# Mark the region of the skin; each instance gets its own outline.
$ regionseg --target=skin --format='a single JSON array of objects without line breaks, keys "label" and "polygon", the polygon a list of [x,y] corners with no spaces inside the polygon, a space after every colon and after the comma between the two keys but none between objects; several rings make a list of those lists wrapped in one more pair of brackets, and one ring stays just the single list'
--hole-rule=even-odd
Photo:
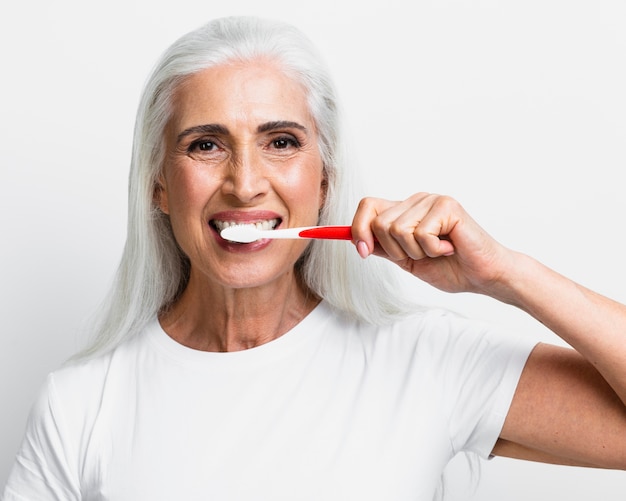
[{"label": "skin", "polygon": [[[258,346],[282,335],[309,313],[319,300],[302,286],[293,267],[305,248],[305,240],[275,240],[240,246],[223,242],[209,223],[214,218],[247,221],[277,217],[282,227],[315,225],[324,196],[324,172],[317,145],[317,132],[306,105],[304,90],[269,62],[261,60],[243,65],[230,64],[206,70],[190,78],[177,90],[174,115],[166,131],[167,157],[155,196],[161,209],[170,216],[177,241],[191,261],[191,278],[182,296],[160,319],[163,329],[176,340],[192,348],[213,351],[230,351]],[[506,248],[489,236],[453,198],[433,194],[418,193],[401,202],[370,198],[362,200],[351,223],[356,251],[364,258],[374,255],[386,258],[420,279],[444,291],[480,293],[523,309],[563,338],[574,350],[540,344],[534,349],[523,372],[500,437],[493,452],[497,455],[555,463],[626,469],[626,307],[585,288],[560,275],[530,257]]]},{"label": "skin", "polygon": [[253,64],[228,64],[203,71],[189,78],[177,90],[174,103],[175,113],[168,125],[165,137],[167,155],[156,196],[161,210],[169,215],[177,242],[191,261],[191,274],[188,286],[179,301],[159,319],[163,327],[175,340],[193,348],[211,351],[234,351],[253,347],[279,337],[306,316],[320,300],[302,287],[293,266],[308,242],[301,240],[265,241],[247,245],[227,244],[210,223],[213,219],[248,222],[279,218],[281,227],[309,226],[316,224],[324,195],[323,167],[317,144],[317,130],[308,109],[303,88],[280,72],[271,62],[259,61]]}]

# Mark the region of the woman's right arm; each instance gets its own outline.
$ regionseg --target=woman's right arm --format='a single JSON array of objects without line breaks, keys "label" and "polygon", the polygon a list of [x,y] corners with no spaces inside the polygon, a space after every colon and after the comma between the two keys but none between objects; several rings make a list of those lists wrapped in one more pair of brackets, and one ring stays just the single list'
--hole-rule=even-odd
[{"label": "woman's right arm", "polygon": [[2,501],[48,500],[53,501],[79,501],[81,497],[77,473],[78,468],[76,458],[72,459],[68,451],[70,430],[63,418],[60,406],[55,398],[54,376],[50,375],[31,409],[24,437],[14,463],[2,496]]}]

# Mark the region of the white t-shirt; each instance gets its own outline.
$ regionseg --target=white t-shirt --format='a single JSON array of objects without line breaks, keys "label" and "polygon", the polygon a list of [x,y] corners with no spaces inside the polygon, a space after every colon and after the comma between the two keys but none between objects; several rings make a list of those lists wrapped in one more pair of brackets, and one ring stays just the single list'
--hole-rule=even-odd
[{"label": "white t-shirt", "polygon": [[225,353],[195,351],[173,341],[155,320],[142,334],[125,342],[109,354],[52,372],[31,412],[26,435],[4,493],[4,500],[231,501],[432,500],[445,465],[457,452],[469,450],[487,458],[499,434],[521,372],[534,342],[493,332],[484,326],[439,309],[417,314],[386,328],[350,321],[323,302],[290,331],[272,342],[244,351]]}]

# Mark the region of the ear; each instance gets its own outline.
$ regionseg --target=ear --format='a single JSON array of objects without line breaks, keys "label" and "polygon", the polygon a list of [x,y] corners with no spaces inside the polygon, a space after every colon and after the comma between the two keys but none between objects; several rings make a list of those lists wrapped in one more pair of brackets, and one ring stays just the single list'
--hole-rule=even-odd
[{"label": "ear", "polygon": [[162,173],[158,178],[154,185],[153,194],[153,204],[161,210],[165,214],[169,214],[169,209],[167,191]]},{"label": "ear", "polygon": [[328,189],[328,178],[325,166],[323,167],[322,174],[322,178],[320,186],[319,207],[320,212],[324,206],[326,202],[327,193]]}]

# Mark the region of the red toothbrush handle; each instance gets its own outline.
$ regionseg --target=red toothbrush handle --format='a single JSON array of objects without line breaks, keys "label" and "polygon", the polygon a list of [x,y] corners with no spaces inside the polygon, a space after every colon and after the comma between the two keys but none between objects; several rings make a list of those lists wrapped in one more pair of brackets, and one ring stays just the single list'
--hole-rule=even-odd
[{"label": "red toothbrush handle", "polygon": [[351,240],[352,238],[350,226],[321,226],[300,231],[299,236],[303,238],[332,239],[339,240]]}]

